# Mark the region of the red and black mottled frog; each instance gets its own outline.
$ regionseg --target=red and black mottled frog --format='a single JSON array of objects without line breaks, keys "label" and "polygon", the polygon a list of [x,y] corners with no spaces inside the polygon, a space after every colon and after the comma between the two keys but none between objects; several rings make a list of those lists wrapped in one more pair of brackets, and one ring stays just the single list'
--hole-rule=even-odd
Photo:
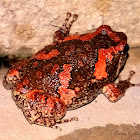
[{"label": "red and black mottled frog", "polygon": [[54,38],[53,43],[47,46],[38,52],[29,59],[20,61],[14,64],[8,71],[4,78],[3,84],[6,89],[12,89],[12,96],[18,107],[22,110],[25,117],[31,124],[36,124],[50,127],[60,129],[56,124],[67,122],[75,120],[79,120],[75,117],[68,119],[63,119],[64,116],[67,110],[72,110],[83,106],[91,102],[101,93],[107,97],[109,101],[114,102],[118,101],[124,94],[127,88],[136,84],[130,84],[130,80],[134,72],[130,71],[130,75],[127,80],[122,81],[119,77],[119,83],[114,83],[118,77],[125,64],[128,57],[128,53],[129,47],[127,43],[127,38],[125,34],[121,32],[116,32],[112,30],[109,26],[105,25],[100,26],[96,31],[91,33],[80,35],[77,34],[69,37],[69,32],[72,25],[77,19],[78,15],[73,15],[73,19],[70,21],[71,14],[67,13],[66,19],[63,25],[59,30],[54,33]]}]

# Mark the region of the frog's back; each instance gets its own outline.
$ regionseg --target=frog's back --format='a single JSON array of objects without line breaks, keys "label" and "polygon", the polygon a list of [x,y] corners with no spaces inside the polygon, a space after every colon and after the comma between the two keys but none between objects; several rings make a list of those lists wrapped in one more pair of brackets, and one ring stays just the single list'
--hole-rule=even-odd
[{"label": "frog's back", "polygon": [[[108,84],[114,82],[124,65],[128,56],[127,50],[125,54],[121,51],[117,51],[119,42],[116,42],[108,36],[108,34],[101,33],[90,39],[92,40],[84,41],[77,39],[71,40],[56,44],[47,46],[43,49],[33,56],[28,65],[28,69],[25,77],[28,77],[28,79],[31,79],[29,88],[33,88],[38,87],[40,91],[41,89],[52,95],[55,95],[61,98],[62,94],[59,90],[61,86],[64,86],[67,82],[66,89],[75,91],[75,95],[72,99],[71,103],[67,103],[67,109],[74,109],[82,106],[90,102],[97,97],[103,87]],[[70,64],[71,71],[65,73],[70,76],[70,78],[66,77],[61,77],[61,74],[64,73],[64,65]],[[62,83],[61,79],[68,78],[69,80]],[[42,52],[47,56],[42,57]],[[32,66],[37,63],[36,67]],[[46,54],[50,54],[49,58]],[[38,78],[40,74],[42,77]],[[33,75],[38,75],[36,77]]]}]

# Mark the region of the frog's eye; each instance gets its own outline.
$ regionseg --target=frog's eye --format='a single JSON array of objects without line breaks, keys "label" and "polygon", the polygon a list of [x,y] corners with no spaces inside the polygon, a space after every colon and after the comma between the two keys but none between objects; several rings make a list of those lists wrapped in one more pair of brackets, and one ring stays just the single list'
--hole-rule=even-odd
[{"label": "frog's eye", "polygon": [[129,45],[127,44],[126,43],[124,50],[123,49],[123,54],[126,54],[127,53],[129,49]]}]

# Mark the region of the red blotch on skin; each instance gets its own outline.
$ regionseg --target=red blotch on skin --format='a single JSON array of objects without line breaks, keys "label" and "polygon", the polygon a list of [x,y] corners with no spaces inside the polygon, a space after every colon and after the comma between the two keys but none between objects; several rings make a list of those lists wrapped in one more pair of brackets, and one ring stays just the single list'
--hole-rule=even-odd
[{"label": "red blotch on skin", "polygon": [[93,37],[98,35],[99,33],[97,31],[95,32],[84,35],[82,35],[79,39],[83,41],[87,41],[92,39]]},{"label": "red blotch on skin", "polygon": [[106,25],[103,25],[99,27],[95,32],[84,35],[82,35],[79,39],[83,41],[87,41],[92,39],[93,37],[98,35],[100,33],[102,33],[100,32],[105,30],[110,38],[114,40],[116,42],[120,41],[120,39],[116,34],[110,27]]},{"label": "red blotch on skin", "polygon": [[70,64],[64,64],[63,67],[64,71],[67,72],[71,72],[72,70],[72,68]]},{"label": "red blotch on skin", "polygon": [[55,64],[52,69],[51,72],[53,75],[54,75],[56,71],[59,67],[59,65],[57,64]]},{"label": "red blotch on skin", "polygon": [[66,37],[63,41],[63,42],[71,40],[79,39],[80,35],[74,35],[72,36]]},{"label": "red blotch on skin", "polygon": [[92,39],[92,38],[96,36],[100,33],[101,33],[101,31],[105,30],[110,37],[112,39],[117,42],[118,41],[120,41],[120,39],[116,34],[110,27],[106,25],[103,25],[101,26],[94,32],[83,35],[75,35],[67,37],[62,41],[65,41],[79,39],[83,41],[87,41]]},{"label": "red blotch on skin", "polygon": [[50,98],[48,98],[47,101],[47,110],[48,112],[52,112],[52,109],[54,109],[54,101]]},{"label": "red blotch on skin", "polygon": [[[44,93],[44,91],[43,90],[37,90],[37,89],[34,89],[34,90],[28,90],[28,92],[25,94],[25,96],[27,100],[32,100],[33,101],[35,100],[35,96],[34,95],[39,93]],[[43,100],[43,98],[42,97],[40,99]],[[42,96],[43,96],[43,95]]]},{"label": "red blotch on skin", "polygon": [[16,86],[16,91],[21,92],[22,92],[23,87],[23,83],[18,83]]},{"label": "red blotch on skin", "polygon": [[34,101],[32,100],[35,100],[35,96],[34,98],[35,92],[34,91],[30,91],[26,93],[26,99]]},{"label": "red blotch on skin", "polygon": [[110,61],[114,58],[113,57],[112,53],[117,54],[118,51],[123,51],[124,48],[126,43],[125,41],[121,41],[116,47],[113,47],[113,46],[107,49],[104,49],[102,48],[98,50],[98,62],[95,63],[95,70],[94,75],[96,78],[97,79],[107,78],[108,75],[106,71],[106,65],[107,67],[106,63],[106,59],[109,59]]},{"label": "red blotch on skin", "polygon": [[111,28],[111,27],[107,25],[103,25],[101,26],[94,32],[83,35],[75,35],[67,37],[63,40],[63,42],[71,40],[79,39],[83,41],[87,41],[90,40],[96,36],[103,31],[105,31],[107,33],[110,38],[116,42],[118,42],[122,40],[127,40],[125,39],[127,38],[124,33],[123,36],[125,36],[125,37],[121,38],[121,35],[120,38],[117,34],[117,32],[114,32]]},{"label": "red blotch on skin", "polygon": [[54,108],[54,103],[52,99],[50,98],[48,98],[47,101],[47,106],[50,108]]},{"label": "red blotch on skin", "polygon": [[42,72],[38,71],[35,73],[35,74],[37,78],[42,78]]},{"label": "red blotch on skin", "polygon": [[70,64],[65,64],[64,63],[63,68],[64,71],[59,74],[59,77],[61,85],[59,88],[58,94],[59,93],[61,97],[61,98],[65,103],[66,104],[70,104],[72,102],[72,98],[76,96],[75,91],[76,90],[68,89],[69,83],[70,78],[71,80],[71,74],[70,73],[72,70],[72,68]]},{"label": "red blotch on skin", "polygon": [[54,49],[49,52],[50,53],[45,54],[45,52],[41,52],[35,55],[33,58],[36,58],[38,60],[48,60],[53,58],[54,57],[55,57],[61,53],[56,49]]},{"label": "red blotch on skin", "polygon": [[38,61],[35,61],[33,64],[33,66],[34,68],[38,66]]},{"label": "red blotch on skin", "polygon": [[64,71],[59,74],[60,83],[61,83],[63,87],[67,88],[69,85],[69,81],[71,78],[71,74],[70,73],[72,69],[72,68],[70,64],[64,64],[63,67]]},{"label": "red blotch on skin", "polygon": [[75,97],[76,97],[75,90],[64,88],[66,87],[60,86],[59,89],[59,93],[61,96],[60,100],[61,99],[62,99],[66,105],[73,103],[72,102],[72,98]]},{"label": "red blotch on skin", "polygon": [[43,104],[45,101],[45,96],[40,94],[38,98]]},{"label": "red blotch on skin", "polygon": [[94,76],[97,78],[95,79],[99,79],[106,78],[108,74],[107,75],[106,68],[106,58],[105,49],[99,49],[98,52],[98,62],[95,63],[95,69]]},{"label": "red blotch on skin", "polygon": [[[39,107],[42,109],[46,108],[47,106],[46,107],[47,103],[46,100],[44,99],[46,99],[45,95],[40,95],[42,94],[34,93],[39,95],[37,95],[38,97],[37,101],[39,101]],[[33,94],[33,96],[34,96],[34,95]],[[47,109],[48,111],[48,108]]]},{"label": "red blotch on skin", "polygon": [[29,82],[28,78],[26,77],[23,81],[23,85],[27,85]]},{"label": "red blotch on skin", "polygon": [[11,77],[15,76],[19,77],[19,73],[18,70],[14,69],[11,69],[8,74],[8,76],[12,76]]}]

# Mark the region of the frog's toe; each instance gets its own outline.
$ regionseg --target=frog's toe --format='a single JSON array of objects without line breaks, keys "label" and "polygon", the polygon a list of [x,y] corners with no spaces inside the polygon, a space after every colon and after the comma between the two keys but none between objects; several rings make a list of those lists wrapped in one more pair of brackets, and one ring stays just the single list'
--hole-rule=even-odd
[{"label": "frog's toe", "polygon": [[57,121],[58,124],[63,123],[75,121],[76,121],[80,120],[76,117],[73,117],[69,119],[62,119]]}]

